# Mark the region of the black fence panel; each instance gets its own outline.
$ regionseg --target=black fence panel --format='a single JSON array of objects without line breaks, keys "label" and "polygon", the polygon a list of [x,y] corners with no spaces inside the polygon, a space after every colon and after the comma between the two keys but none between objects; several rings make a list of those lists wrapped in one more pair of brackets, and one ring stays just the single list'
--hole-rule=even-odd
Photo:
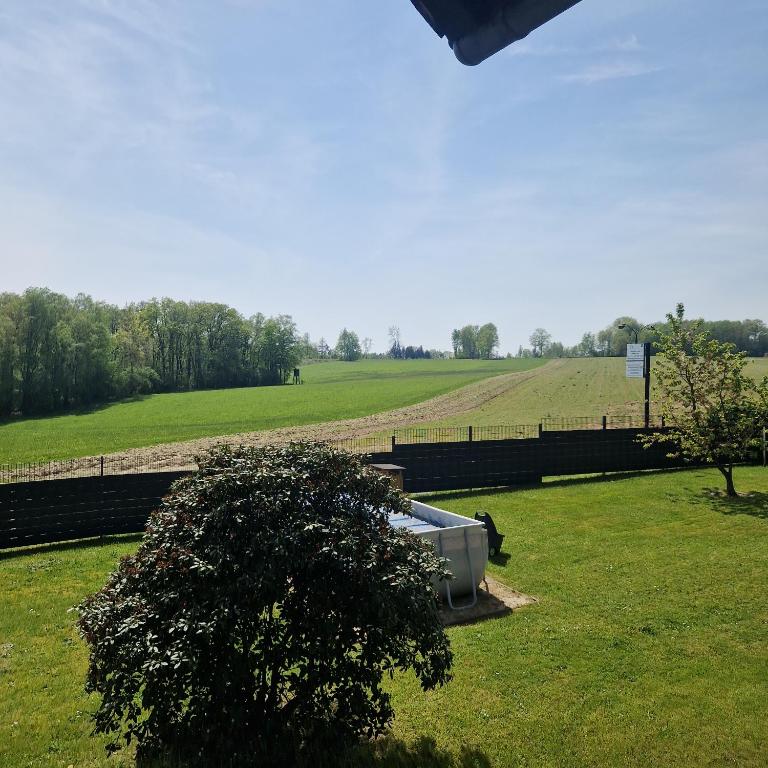
[{"label": "black fence panel", "polygon": [[404,491],[413,492],[489,487],[528,485],[540,481],[542,475],[537,460],[538,439],[514,439],[510,440],[461,442],[449,444],[396,445],[391,452],[371,456],[372,463],[388,462],[404,466]]},{"label": "black fence panel", "polygon": [[543,432],[539,442],[539,464],[543,475],[563,475],[668,468],[685,465],[681,460],[668,458],[668,446],[655,445],[645,449],[637,439],[643,433],[642,429],[611,430],[576,430],[557,432]]},{"label": "black fence panel", "polygon": [[[386,450],[368,454],[369,463],[393,463],[404,467],[404,491],[413,492],[527,485],[540,482],[543,476],[658,469],[684,465],[681,461],[668,458],[664,447],[656,446],[646,449],[637,441],[642,429],[587,429],[541,432],[540,436],[485,440],[469,439],[430,443],[393,443]],[[0,549],[143,530],[149,514],[168,491],[173,481],[187,473],[180,470],[15,483],[0,484]]]},{"label": "black fence panel", "polygon": [[122,533],[140,532],[144,529],[150,512],[155,509],[174,481],[185,473],[165,472],[132,475],[96,477],[0,485],[0,549]]},{"label": "black fence panel", "polygon": [[390,451],[371,455],[371,463],[394,463],[404,467],[404,491],[415,492],[472,488],[528,485],[539,482],[545,476],[671,468],[685,465],[680,460],[670,459],[664,446],[643,447],[637,440],[643,429],[626,429],[606,430],[585,429],[565,431],[544,431],[539,438],[426,444],[395,444]]}]

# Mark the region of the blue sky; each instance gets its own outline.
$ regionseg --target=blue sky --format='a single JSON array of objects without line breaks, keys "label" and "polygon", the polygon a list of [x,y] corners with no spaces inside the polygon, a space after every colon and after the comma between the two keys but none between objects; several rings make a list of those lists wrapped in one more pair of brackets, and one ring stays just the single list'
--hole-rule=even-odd
[{"label": "blue sky", "polygon": [[291,313],[303,331],[333,340],[344,325],[386,347],[388,325],[399,324],[404,342],[448,349],[451,327],[495,321],[505,350],[515,351],[539,325],[569,345],[623,313],[656,320],[683,300],[692,314],[714,318],[768,317],[768,10],[763,0],[713,4],[690,0],[586,0],[478,68],[462,67],[406,0],[287,3],[283,0],[4,0],[0,19],[0,291],[43,285],[70,295],[80,291],[117,303],[157,296],[225,301],[245,313]]}]

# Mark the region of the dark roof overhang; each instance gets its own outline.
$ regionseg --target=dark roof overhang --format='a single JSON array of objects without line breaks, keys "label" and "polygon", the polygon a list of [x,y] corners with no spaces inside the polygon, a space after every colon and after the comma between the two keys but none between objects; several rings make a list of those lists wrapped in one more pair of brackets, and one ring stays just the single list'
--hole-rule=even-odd
[{"label": "dark roof overhang", "polygon": [[580,0],[411,0],[415,7],[440,37],[446,37],[458,60],[467,65],[476,65],[510,44],[527,36],[530,32],[576,4]]}]

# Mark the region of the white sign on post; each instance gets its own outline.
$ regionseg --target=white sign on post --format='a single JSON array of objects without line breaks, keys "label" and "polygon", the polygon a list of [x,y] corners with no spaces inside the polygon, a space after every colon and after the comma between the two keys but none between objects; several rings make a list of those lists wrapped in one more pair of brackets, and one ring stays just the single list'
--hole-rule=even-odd
[{"label": "white sign on post", "polygon": [[626,377],[631,378],[644,378],[645,373],[644,369],[645,357],[644,344],[627,344],[626,371]]}]

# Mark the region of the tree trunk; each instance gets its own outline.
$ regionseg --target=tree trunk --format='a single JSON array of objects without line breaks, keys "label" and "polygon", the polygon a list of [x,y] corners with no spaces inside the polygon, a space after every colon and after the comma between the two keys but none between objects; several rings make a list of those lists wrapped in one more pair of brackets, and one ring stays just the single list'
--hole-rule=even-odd
[{"label": "tree trunk", "polygon": [[727,495],[730,497],[735,497],[738,495],[735,489],[733,478],[733,465],[729,465],[725,467],[721,466],[717,467],[723,475],[726,481],[726,485]]}]

